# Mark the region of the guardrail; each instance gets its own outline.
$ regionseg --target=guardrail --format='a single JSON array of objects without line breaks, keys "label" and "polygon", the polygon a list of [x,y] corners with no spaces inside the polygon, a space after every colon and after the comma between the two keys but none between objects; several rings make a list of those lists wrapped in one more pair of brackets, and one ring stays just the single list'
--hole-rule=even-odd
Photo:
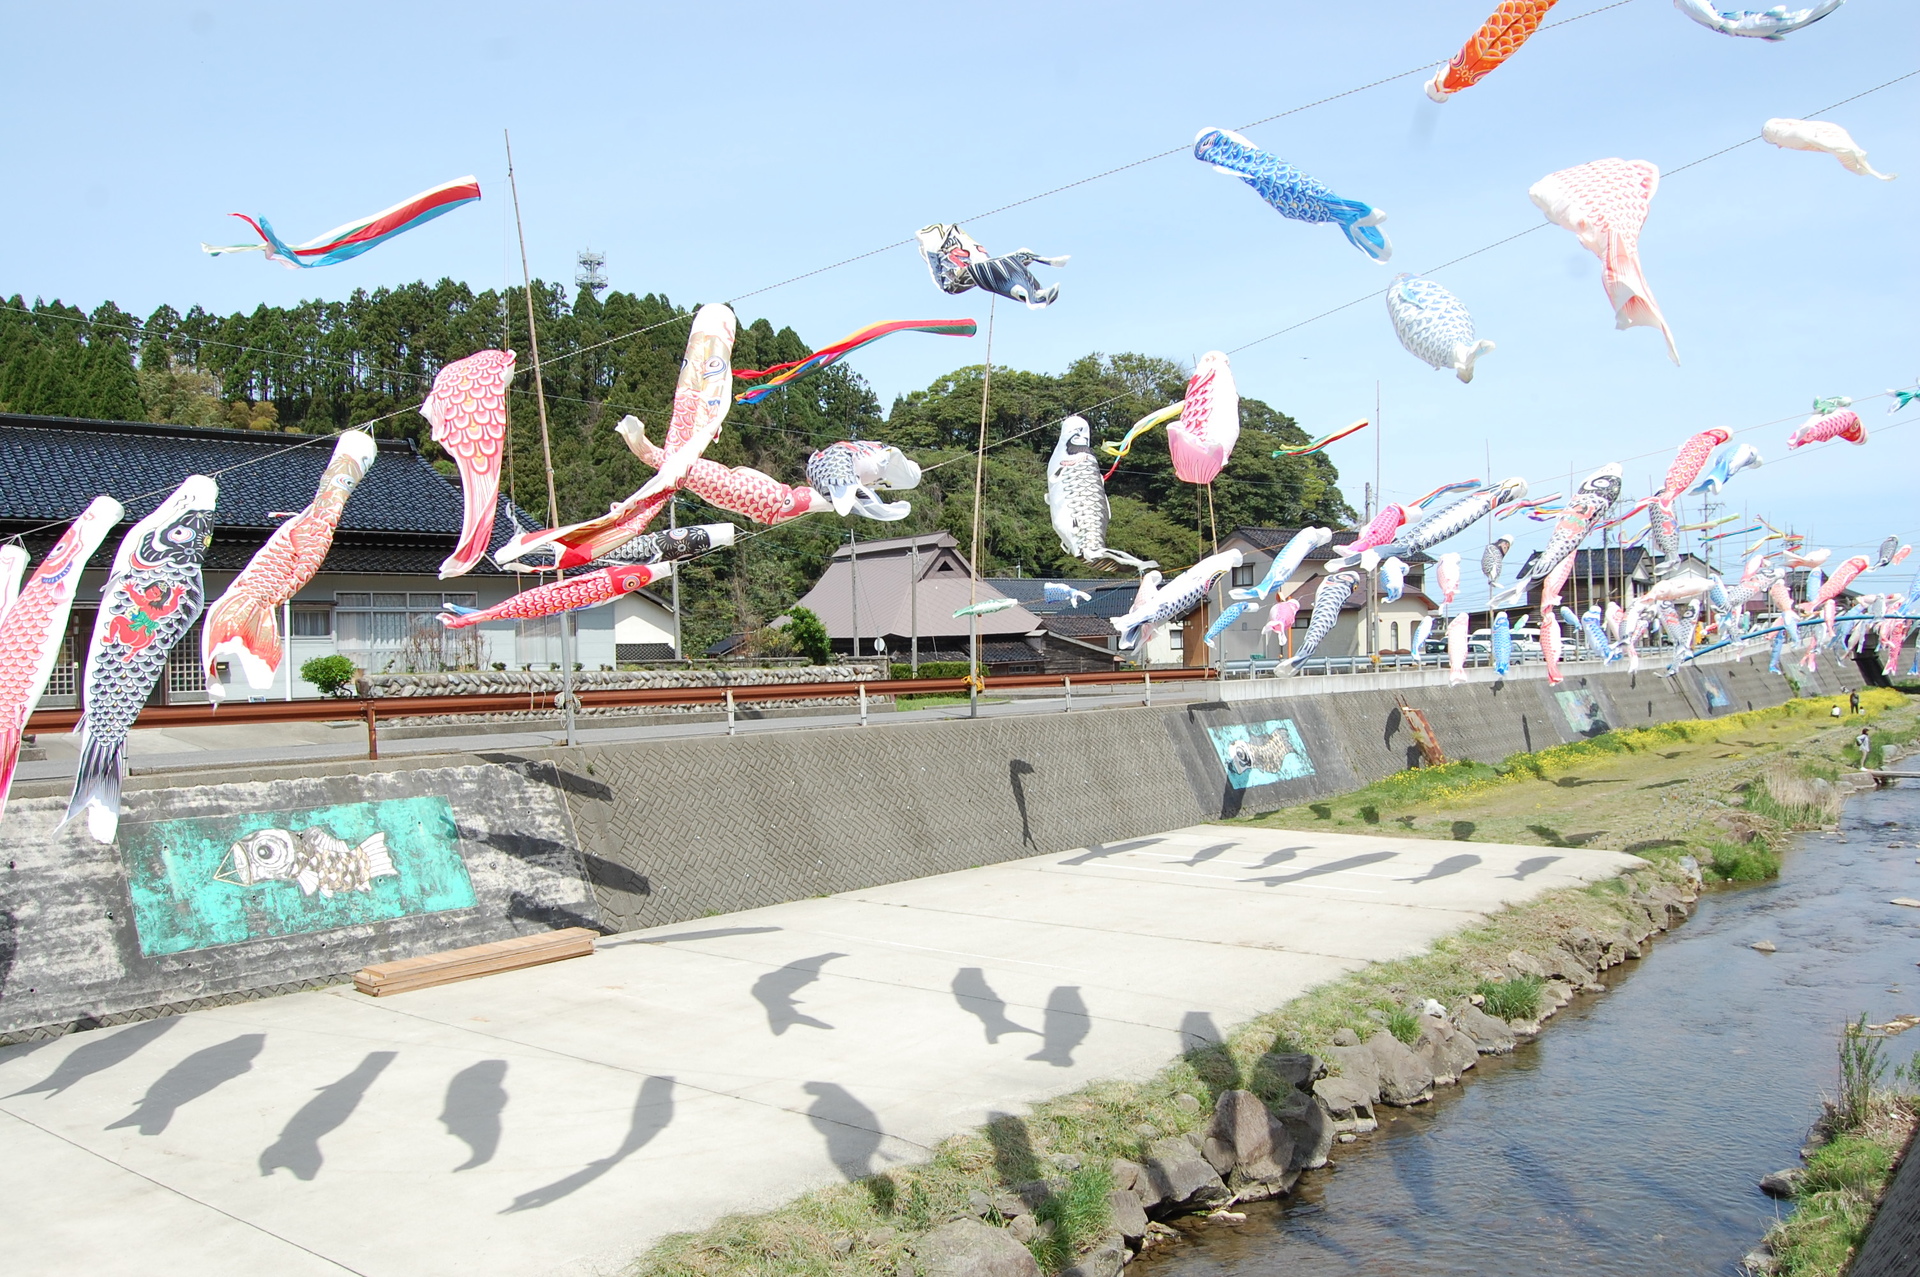
[{"label": "guardrail", "polygon": [[[554,693],[504,693],[479,695],[310,699],[289,701],[229,701],[220,705],[149,706],[133,726],[151,728],[267,723],[364,721],[368,729],[369,759],[378,759],[378,721],[408,718],[562,711],[561,696]],[[736,703],[854,697],[862,703],[870,696],[933,695],[967,692],[970,680],[961,677],[737,686],[653,687],[588,690],[574,693],[578,708],[639,708],[653,706],[725,706],[730,716]],[[983,681],[983,690],[1009,691],[1063,689],[1070,700],[1074,687],[1140,685],[1150,703],[1154,683],[1209,679],[1213,671],[1198,668],[1059,674],[1003,675]],[[27,733],[72,731],[82,714],[78,709],[56,709],[34,712],[26,726]]]}]

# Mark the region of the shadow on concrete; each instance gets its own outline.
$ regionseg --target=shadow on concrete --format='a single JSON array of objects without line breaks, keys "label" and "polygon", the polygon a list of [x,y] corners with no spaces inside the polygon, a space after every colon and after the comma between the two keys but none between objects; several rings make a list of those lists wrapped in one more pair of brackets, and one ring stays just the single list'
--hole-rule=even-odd
[{"label": "shadow on concrete", "polygon": [[509,753],[475,753],[483,761],[512,767],[530,780],[550,785],[569,794],[600,802],[613,803],[615,796],[611,787],[578,774],[558,768],[554,763]]},{"label": "shadow on concrete", "polygon": [[262,1152],[258,1160],[262,1177],[282,1168],[290,1170],[299,1180],[312,1181],[323,1163],[319,1140],[345,1123],[357,1107],[374,1080],[398,1056],[396,1051],[370,1051],[358,1066],[341,1078],[318,1089],[318,1093],[289,1119],[275,1142]]},{"label": "shadow on concrete", "polygon": [[1006,1014],[1006,1004],[989,985],[981,968],[969,967],[959,969],[952,980],[951,989],[959,1008],[981,1020],[988,1044],[996,1044],[1001,1036],[1014,1033],[1040,1035],[1037,1031],[1013,1022]]},{"label": "shadow on concrete", "polygon": [[133,1112],[126,1117],[107,1126],[106,1130],[134,1127],[143,1135],[152,1136],[163,1132],[179,1107],[250,1071],[254,1059],[264,1047],[265,1034],[244,1034],[192,1053],[177,1063],[153,1082]]},{"label": "shadow on concrete", "polygon": [[84,1041],[72,1050],[41,1082],[13,1093],[8,1097],[39,1093],[57,1095],[83,1079],[120,1064],[144,1047],[172,1029],[179,1021],[172,1016],[134,1024],[112,1033],[104,1033]]},{"label": "shadow on concrete", "polygon": [[829,1159],[850,1183],[874,1174],[873,1160],[882,1140],[878,1115],[836,1083],[807,1082],[802,1088],[815,1099],[807,1111],[808,1120],[825,1139]]},{"label": "shadow on concrete", "polygon": [[618,863],[592,853],[584,853],[584,859],[589,881],[595,886],[642,896],[651,896],[651,883],[646,876]]},{"label": "shadow on concrete", "polygon": [[608,948],[637,944],[663,944],[671,942],[712,939],[743,935],[771,933],[783,930],[780,926],[751,926],[718,928],[652,937],[638,937],[610,942],[596,947]]},{"label": "shadow on concrete", "polygon": [[1522,881],[1564,858],[1559,856],[1536,856],[1522,860],[1516,867],[1514,873],[1499,877]]},{"label": "shadow on concrete", "polygon": [[1013,797],[1021,820],[1021,833],[1022,845],[1037,850],[1037,845],[1032,837],[1027,799],[1022,778],[1035,774],[1035,768],[1023,759],[1014,759],[1009,762],[1009,779]]},{"label": "shadow on concrete", "polygon": [[579,927],[594,931],[602,935],[612,934],[611,929],[598,920],[564,906],[541,901],[517,890],[509,895],[507,913],[510,918],[537,923],[555,929]]},{"label": "shadow on concrete", "polygon": [[509,1099],[502,1083],[508,1069],[508,1062],[500,1058],[478,1061],[455,1074],[449,1083],[439,1120],[450,1134],[469,1146],[469,1156],[465,1162],[453,1169],[457,1172],[477,1167],[491,1160],[496,1153],[501,1133],[501,1115]]},{"label": "shadow on concrete", "polygon": [[1405,880],[1411,884],[1425,882],[1457,874],[1482,863],[1482,858],[1475,854],[1458,854],[1444,859],[1436,864],[1425,874],[1419,877]]},{"label": "shadow on concrete", "polygon": [[1271,887],[1297,882],[1316,877],[1334,874],[1395,858],[1399,854],[1394,852],[1375,852],[1361,854],[1303,870],[1296,873],[1240,880],[1244,882],[1259,883]]},{"label": "shadow on concrete", "polygon": [[13,911],[0,907],[0,997],[4,996],[8,978],[18,954],[17,921]]},{"label": "shadow on concrete", "polygon": [[794,996],[799,990],[820,979],[821,969],[828,961],[847,955],[835,951],[803,959],[764,974],[757,979],[751,989],[752,996],[762,1004],[767,1013],[770,1031],[777,1036],[783,1035],[790,1027],[799,1024],[830,1031],[834,1026],[800,1012]]},{"label": "shadow on concrete", "polygon": [[1058,986],[1050,993],[1043,1017],[1043,1045],[1041,1050],[1025,1058],[1064,1068],[1073,1065],[1072,1052],[1087,1037],[1090,1027],[1090,1018],[1077,986]]},{"label": "shadow on concrete", "polygon": [[1061,865],[1079,865],[1101,858],[1144,847],[1159,844],[1165,840],[1160,837],[1152,837],[1132,840],[1106,846],[1096,845],[1074,857],[1058,862]]},{"label": "shadow on concrete", "polygon": [[649,1142],[669,1125],[674,1115],[673,1077],[648,1076],[642,1083],[630,1119],[629,1129],[619,1147],[608,1157],[598,1159],[563,1179],[519,1195],[500,1213],[506,1214],[541,1208],[570,1195],[606,1174]]},{"label": "shadow on concrete", "polygon": [[1243,1088],[1243,1079],[1237,1063],[1225,1043],[1224,1037],[1208,1011],[1188,1011],[1183,1017],[1179,1033],[1183,1058],[1194,1070],[1206,1088],[1205,1100],[1210,1106],[1222,1092]]},{"label": "shadow on concrete", "polygon": [[1236,841],[1212,844],[1199,850],[1184,864],[1190,867],[1195,866],[1217,857],[1240,844]]},{"label": "shadow on concrete", "polygon": [[1260,869],[1270,868],[1274,865],[1297,858],[1298,853],[1313,849],[1309,846],[1303,845],[1295,847],[1280,848],[1269,853],[1253,868]]}]

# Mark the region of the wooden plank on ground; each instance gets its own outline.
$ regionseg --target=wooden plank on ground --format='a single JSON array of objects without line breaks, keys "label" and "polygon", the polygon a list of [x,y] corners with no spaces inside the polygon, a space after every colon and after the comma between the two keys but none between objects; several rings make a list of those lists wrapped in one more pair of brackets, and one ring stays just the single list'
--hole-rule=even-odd
[{"label": "wooden plank on ground", "polygon": [[371,996],[384,996],[592,954],[597,932],[577,926],[365,967],[355,977],[355,990]]}]

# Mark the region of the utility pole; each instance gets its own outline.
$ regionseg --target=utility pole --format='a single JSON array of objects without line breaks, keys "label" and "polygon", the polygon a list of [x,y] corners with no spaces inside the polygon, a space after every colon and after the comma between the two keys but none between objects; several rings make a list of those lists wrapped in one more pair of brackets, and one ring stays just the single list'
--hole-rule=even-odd
[{"label": "utility pole", "polygon": [[911,677],[917,679],[918,675],[918,645],[917,600],[919,579],[918,562],[918,534],[914,534],[910,544],[909,556],[910,560],[910,667]]},{"label": "utility pole", "polygon": [[[676,660],[684,660],[681,608],[680,577],[677,571],[670,577],[671,603],[673,614],[673,651]],[[677,491],[669,498],[669,522],[670,530],[677,530]]]},{"label": "utility pole", "polygon": [[[549,525],[558,528],[561,524],[552,465],[549,427],[530,278],[511,153],[510,136],[504,129],[509,181],[515,213],[516,227],[523,269],[523,290],[528,316],[530,346],[533,359],[532,374],[538,407],[548,500]],[[559,618],[562,658],[562,699],[566,744],[571,747],[577,745],[573,685],[573,613],[564,611]],[[556,580],[564,580],[564,571],[556,570]]]},{"label": "utility pole", "polygon": [[852,627],[853,631],[852,647],[854,659],[857,661],[860,654],[860,637],[861,633],[857,584],[857,547],[855,531],[849,527],[848,540],[850,567],[850,595]]}]

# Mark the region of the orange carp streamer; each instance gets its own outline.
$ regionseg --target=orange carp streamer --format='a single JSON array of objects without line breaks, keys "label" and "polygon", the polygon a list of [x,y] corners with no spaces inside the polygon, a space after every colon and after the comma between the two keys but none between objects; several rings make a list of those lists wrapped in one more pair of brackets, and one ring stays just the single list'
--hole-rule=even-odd
[{"label": "orange carp streamer", "polygon": [[1557,0],[1503,0],[1448,64],[1424,88],[1432,101],[1443,102],[1451,95],[1476,84],[1512,56],[1530,37]]}]

